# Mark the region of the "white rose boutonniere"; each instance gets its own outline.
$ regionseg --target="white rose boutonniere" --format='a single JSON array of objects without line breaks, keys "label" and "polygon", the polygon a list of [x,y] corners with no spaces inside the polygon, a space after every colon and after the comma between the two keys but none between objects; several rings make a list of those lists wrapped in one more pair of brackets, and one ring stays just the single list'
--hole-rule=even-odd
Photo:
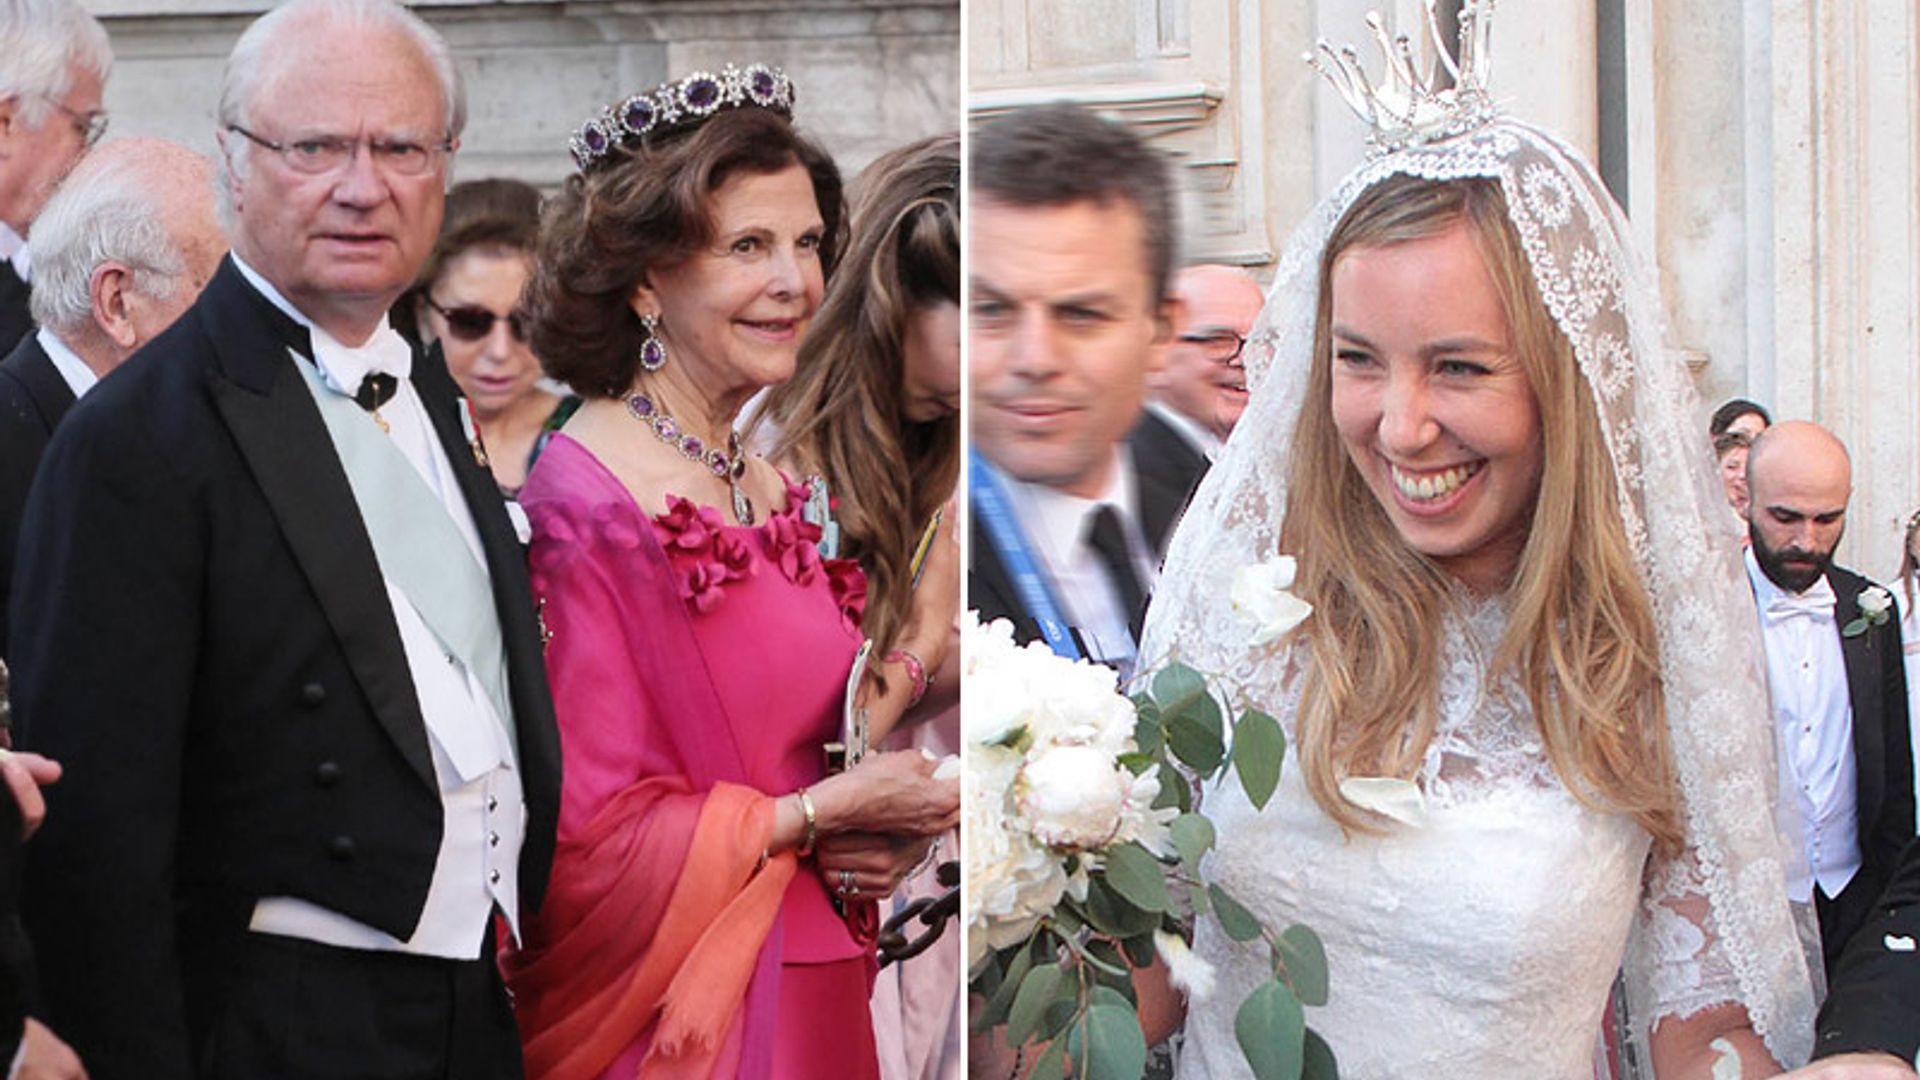
[{"label": "white rose boutonniere", "polygon": [[1230,601],[1234,609],[1254,629],[1248,645],[1257,648],[1272,643],[1296,627],[1312,613],[1312,605],[1290,592],[1296,572],[1296,561],[1290,556],[1278,556],[1264,562],[1244,567],[1237,571],[1231,588]]},{"label": "white rose boutonniere", "polygon": [[1866,633],[1868,629],[1882,625],[1890,620],[1893,608],[1892,597],[1886,589],[1878,585],[1872,585],[1860,592],[1857,603],[1860,613],[1858,617],[1848,623],[1842,630],[1843,637],[1855,637]]}]

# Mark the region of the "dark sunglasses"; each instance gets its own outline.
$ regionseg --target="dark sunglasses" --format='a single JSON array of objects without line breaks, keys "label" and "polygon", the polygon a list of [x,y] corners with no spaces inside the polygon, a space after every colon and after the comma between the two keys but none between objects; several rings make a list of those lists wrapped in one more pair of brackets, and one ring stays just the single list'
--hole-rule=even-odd
[{"label": "dark sunglasses", "polygon": [[504,316],[478,305],[466,305],[450,308],[444,307],[427,294],[424,299],[428,306],[445,318],[450,336],[464,342],[477,342],[490,334],[496,321],[506,320],[513,338],[523,343],[527,340],[526,315],[518,309]]}]

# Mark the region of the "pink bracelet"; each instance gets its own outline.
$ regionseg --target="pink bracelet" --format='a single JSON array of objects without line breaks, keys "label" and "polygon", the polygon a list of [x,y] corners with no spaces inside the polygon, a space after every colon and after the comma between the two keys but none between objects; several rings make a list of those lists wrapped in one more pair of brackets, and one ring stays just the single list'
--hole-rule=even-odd
[{"label": "pink bracelet", "polygon": [[918,656],[909,650],[897,648],[888,653],[884,658],[887,662],[899,663],[905,667],[914,688],[906,707],[910,709],[918,705],[925,695],[929,687],[929,680],[923,663]]}]

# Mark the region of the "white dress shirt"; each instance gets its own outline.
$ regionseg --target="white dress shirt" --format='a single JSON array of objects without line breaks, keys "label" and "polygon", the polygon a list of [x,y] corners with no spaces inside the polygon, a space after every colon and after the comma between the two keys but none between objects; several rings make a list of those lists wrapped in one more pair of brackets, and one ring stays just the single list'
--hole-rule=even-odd
[{"label": "white dress shirt", "polygon": [[1750,547],[1743,556],[1759,613],[1778,737],[1782,791],[1794,793],[1805,826],[1810,880],[1797,871],[1789,874],[1789,900],[1808,902],[1815,883],[1829,899],[1838,896],[1861,867],[1857,821],[1857,771],[1854,753],[1849,687],[1834,609],[1836,597],[1825,575],[1800,594],[1786,592],[1764,574]]},{"label": "white dress shirt", "polygon": [[49,329],[42,327],[35,332],[36,340],[45,352],[54,367],[73,394],[76,401],[85,395],[98,381],[98,377],[89,366]]},{"label": "white dress shirt", "polygon": [[[481,681],[442,644],[395,580],[384,579],[423,715],[443,803],[442,839],[425,905],[414,936],[404,941],[310,902],[290,897],[265,898],[256,905],[249,929],[351,948],[375,949],[467,960],[475,959],[495,905],[506,915],[512,933],[518,938],[517,870],[525,825],[525,810],[512,742]],[[379,410],[398,448],[440,500],[484,571],[486,560],[471,514],[423,405],[409,379],[411,354],[403,339],[385,325],[364,347],[345,347],[305,317],[236,255],[235,266],[262,295],[311,331],[316,363],[329,384],[350,394],[368,372],[378,370],[398,377],[398,392]]]},{"label": "white dress shirt", "polygon": [[1113,506],[1121,519],[1143,594],[1151,594],[1158,570],[1141,528],[1132,459],[1126,445],[1117,445],[1108,483],[1099,498],[1089,499],[1070,495],[1042,484],[1021,482],[1008,477],[1006,485],[1010,506],[1031,549],[1037,565],[1050,582],[1064,619],[1079,631],[1090,658],[1113,665],[1128,678],[1137,650],[1125,611],[1099,553],[1087,541],[1094,514],[1103,506]]},{"label": "white dress shirt", "polygon": [[0,220],[0,257],[11,263],[15,275],[24,283],[31,283],[31,262],[26,239],[4,222]]},{"label": "white dress shirt", "polygon": [[1216,461],[1224,442],[1209,428],[1181,413],[1163,401],[1150,400],[1145,407],[1171,427],[1197,451],[1204,455],[1209,462]]}]

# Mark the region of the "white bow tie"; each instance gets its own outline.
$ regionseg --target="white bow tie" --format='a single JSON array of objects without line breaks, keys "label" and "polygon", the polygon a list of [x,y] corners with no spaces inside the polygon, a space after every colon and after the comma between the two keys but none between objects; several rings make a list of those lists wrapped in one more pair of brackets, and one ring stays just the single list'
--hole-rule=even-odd
[{"label": "white bow tie", "polygon": [[1783,593],[1774,597],[1767,605],[1766,612],[1769,621],[1778,621],[1795,616],[1805,616],[1824,621],[1833,621],[1835,598],[1830,588],[1821,588],[1827,584],[1823,580],[1799,595]]}]

